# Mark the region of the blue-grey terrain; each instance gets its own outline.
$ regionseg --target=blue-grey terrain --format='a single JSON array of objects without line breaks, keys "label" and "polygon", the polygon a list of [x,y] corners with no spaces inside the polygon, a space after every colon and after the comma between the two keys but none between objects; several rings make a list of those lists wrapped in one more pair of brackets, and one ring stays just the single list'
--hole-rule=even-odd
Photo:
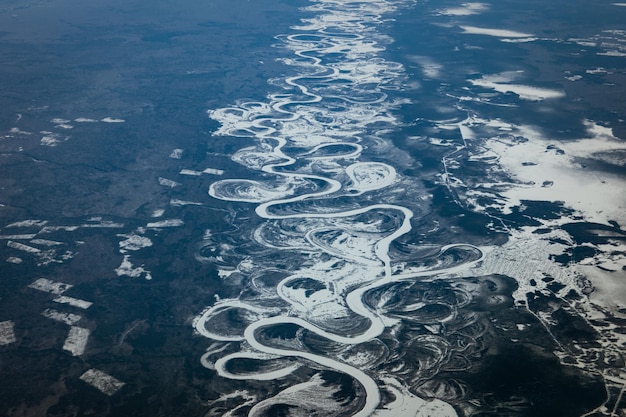
[{"label": "blue-grey terrain", "polygon": [[0,410],[2,416],[133,416],[570,417],[626,416],[626,3],[586,0],[473,2],[410,0],[215,0],[78,2],[74,0],[0,0]]}]

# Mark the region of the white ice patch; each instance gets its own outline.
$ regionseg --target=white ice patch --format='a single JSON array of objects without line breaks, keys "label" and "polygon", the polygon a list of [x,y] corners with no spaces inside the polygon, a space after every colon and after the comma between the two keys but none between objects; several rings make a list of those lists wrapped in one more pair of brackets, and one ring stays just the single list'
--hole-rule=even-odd
[{"label": "white ice patch", "polygon": [[123,228],[125,224],[107,220],[97,219],[90,219],[87,221],[92,221],[95,223],[91,223],[81,224],[80,227],[91,228]]},{"label": "white ice patch", "polygon": [[6,262],[16,264],[20,264],[24,261],[20,258],[18,257],[10,257],[6,259]]},{"label": "white ice patch", "polygon": [[605,74],[609,73],[605,68],[601,67],[597,67],[595,68],[586,70],[585,72],[588,74]]},{"label": "white ice patch", "polygon": [[172,151],[169,156],[169,157],[175,159],[181,159],[184,151],[183,149],[178,148],[173,150]]},{"label": "white ice patch", "polygon": [[61,143],[65,142],[68,138],[63,138],[59,136],[53,136],[49,135],[47,136],[43,136],[40,141],[41,145],[45,146],[54,147]]},{"label": "white ice patch", "polygon": [[156,218],[161,217],[164,215],[165,211],[164,209],[156,209],[152,212],[151,216],[152,218]]},{"label": "white ice patch", "polygon": [[189,201],[177,199],[171,199],[170,202],[170,206],[175,207],[179,207],[191,205],[201,206],[204,204],[197,202]]},{"label": "white ice patch", "polygon": [[218,269],[218,274],[219,278],[224,279],[228,278],[229,277],[233,274],[239,272],[236,270],[228,270]]},{"label": "white ice patch", "polygon": [[114,394],[125,385],[125,383],[111,376],[106,373],[96,369],[90,369],[83,374],[80,379],[96,388],[100,391],[106,395],[111,396]]},{"label": "white ice patch", "polygon": [[64,244],[63,242],[55,241],[44,239],[33,239],[29,242],[31,243],[43,246],[47,246],[50,247],[62,245]]},{"label": "white ice patch", "polygon": [[[626,222],[626,196],[623,192],[623,178],[615,174],[595,170],[590,172],[579,162],[586,159],[595,160],[602,160],[603,154],[611,154],[617,151],[626,152],[626,146],[607,129],[590,122],[586,122],[590,138],[560,142],[557,146],[531,127],[517,125],[517,133],[529,140],[524,142],[504,140],[500,138],[487,141],[488,148],[500,155],[499,164],[521,183],[502,193],[508,200],[508,207],[521,205],[521,200],[546,201],[562,201],[565,205],[583,214],[586,220],[599,223],[606,224],[611,220],[617,221],[622,224]],[[534,164],[523,164],[526,160]],[[551,187],[543,186],[547,181]]]},{"label": "white ice patch", "polygon": [[100,120],[103,122],[108,123],[122,123],[126,121],[123,119],[114,118],[108,117],[106,117]]},{"label": "white ice patch", "polygon": [[193,176],[201,176],[202,174],[202,172],[188,169],[181,169],[179,173],[180,175]]},{"label": "white ice patch", "polygon": [[[28,135],[32,135],[32,132],[24,131],[23,131],[16,127],[9,129],[9,132],[12,134]],[[9,137],[8,135],[7,137]]]},{"label": "white ice patch", "polygon": [[54,118],[50,120],[51,123],[56,124],[65,124],[70,122],[70,120],[59,118]]},{"label": "white ice patch", "polygon": [[119,267],[114,270],[118,276],[128,276],[134,278],[145,276],[145,279],[150,280],[152,279],[150,271],[143,268],[143,266],[138,267],[134,267],[130,259],[130,255],[125,255]]},{"label": "white ice patch", "polygon": [[564,91],[536,87],[522,84],[510,83],[521,76],[522,71],[512,71],[490,75],[484,75],[479,79],[469,80],[473,85],[485,88],[493,89],[501,93],[505,93],[510,92],[518,95],[520,99],[532,101],[537,101],[560,98],[565,96]]},{"label": "white ice patch", "polygon": [[72,285],[60,282],[53,281],[45,278],[39,278],[28,286],[30,288],[46,292],[57,295],[60,295],[72,287]]},{"label": "white ice patch", "polygon": [[65,341],[63,346],[63,350],[70,352],[74,356],[79,356],[84,354],[91,330],[75,326],[72,326],[69,331],[68,335]]},{"label": "white ice patch", "polygon": [[6,226],[7,228],[10,227],[42,227],[48,223],[48,221],[46,220],[40,220],[30,219],[28,220],[24,220],[12,223]]},{"label": "white ice patch", "polygon": [[531,34],[508,30],[501,29],[487,28],[483,28],[471,26],[459,26],[464,32],[466,34],[473,34],[484,35],[502,38],[528,38],[534,36]]},{"label": "white ice patch", "polygon": [[479,14],[484,11],[489,9],[489,5],[485,3],[462,3],[461,6],[463,7],[449,8],[438,11],[438,14],[442,15],[453,16],[467,16],[472,15]]},{"label": "white ice patch", "polygon": [[[620,315],[620,311],[622,312],[621,316],[623,317],[623,312],[626,307],[626,289],[624,286],[623,272],[614,272],[602,270],[595,265],[576,264],[573,268],[577,272],[588,279],[593,286],[594,291],[589,295],[590,301],[607,309],[614,314]],[[626,346],[626,343],[621,347]]]},{"label": "white ice patch", "polygon": [[66,136],[59,133],[48,131],[39,131],[43,135],[40,141],[41,145],[53,147],[68,140],[69,140],[69,136]]},{"label": "white ice patch", "polygon": [[74,119],[74,122],[81,123],[94,123],[99,122],[99,120],[88,118],[79,117]]},{"label": "white ice patch", "polygon": [[0,322],[0,345],[7,345],[13,343],[17,341],[14,331],[14,322],[9,320],[10,321],[4,321]]},{"label": "white ice patch", "polygon": [[421,67],[423,74],[425,78],[436,78],[440,76],[442,68],[442,66],[434,61],[432,58],[425,56],[409,56],[408,58],[412,61],[416,62]]},{"label": "white ice patch", "polygon": [[626,57],[626,52],[620,51],[612,50],[610,51],[602,52],[598,52],[597,55],[602,56],[621,57]]},{"label": "white ice patch", "polygon": [[211,168],[207,168],[202,171],[202,172],[206,174],[216,175],[220,176],[224,174],[224,171],[220,169]]},{"label": "white ice patch", "polygon": [[124,240],[119,242],[120,252],[123,253],[127,251],[136,251],[153,245],[153,242],[149,238],[135,234],[126,235],[124,234],[120,234],[116,236],[127,238]]},{"label": "white ice patch", "polygon": [[46,226],[41,229],[41,233],[50,233],[55,232],[61,230],[70,232],[78,230],[80,228],[77,226]]},{"label": "white ice patch", "polygon": [[56,310],[52,309],[47,309],[41,314],[46,317],[66,324],[72,326],[79,322],[82,318],[81,316],[73,313],[60,312]]},{"label": "white ice patch", "polygon": [[56,302],[62,304],[66,304],[75,307],[83,309],[88,309],[93,303],[88,301],[67,296],[60,296],[56,298],[51,301]]},{"label": "white ice patch", "polygon": [[156,222],[153,222],[147,223],[146,227],[149,228],[156,228],[175,227],[179,227],[183,225],[185,223],[180,219],[167,219],[169,220],[164,220]]},{"label": "white ice patch", "polygon": [[540,39],[535,37],[531,37],[521,38],[518,37],[514,38],[509,38],[501,39],[502,42],[509,43],[524,43],[533,42],[538,40]]},{"label": "white ice patch", "polygon": [[32,239],[37,235],[35,234],[17,234],[13,235],[0,235],[0,239],[4,240],[8,239],[17,240],[28,240]]},{"label": "white ice patch", "polygon": [[517,94],[522,99],[532,101],[539,101],[547,99],[552,99],[564,97],[565,93],[561,91],[516,84],[501,84],[488,81],[483,79],[484,80],[469,80],[474,85],[486,88],[490,88],[502,93],[506,93],[509,92]]},{"label": "white ice patch", "polygon": [[36,254],[41,252],[41,250],[37,248],[20,243],[9,240],[8,242],[7,240],[7,246],[14,249],[33,254]]},{"label": "white ice patch", "polygon": [[158,181],[160,185],[172,188],[176,187],[181,185],[181,184],[175,181],[167,179],[163,177],[159,177],[158,180]]}]

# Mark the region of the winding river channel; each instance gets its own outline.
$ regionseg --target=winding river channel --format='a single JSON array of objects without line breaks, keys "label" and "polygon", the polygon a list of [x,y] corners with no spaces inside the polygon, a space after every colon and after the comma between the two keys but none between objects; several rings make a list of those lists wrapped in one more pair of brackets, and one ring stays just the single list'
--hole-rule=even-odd
[{"label": "winding river channel", "polygon": [[[244,138],[249,144],[235,153],[232,159],[246,168],[250,178],[218,180],[211,185],[208,193],[217,200],[254,204],[259,221],[236,225],[241,233],[246,233],[268,250],[282,252],[284,257],[297,256],[304,258],[298,269],[285,271],[268,297],[220,299],[195,319],[194,326],[200,334],[216,342],[238,345],[236,353],[226,345],[208,349],[201,362],[224,378],[261,381],[284,378],[303,366],[336,371],[350,376],[361,385],[364,395],[352,416],[390,415],[456,415],[452,407],[439,400],[421,400],[389,370],[379,374],[373,367],[386,356],[370,352],[351,357],[348,348],[370,344],[402,320],[387,313],[383,299],[378,306],[366,301],[366,294],[396,283],[463,271],[483,258],[480,248],[458,243],[435,249],[434,259],[455,251],[472,252],[472,256],[451,264],[413,269],[397,268],[389,248],[401,237],[411,232],[415,209],[401,203],[407,196],[406,178],[399,174],[385,153],[384,136],[399,124],[392,112],[402,103],[387,94],[401,88],[404,81],[403,66],[380,57],[389,40],[379,32],[387,14],[411,2],[378,0],[367,2],[320,0],[303,9],[310,17],[303,18],[293,34],[277,36],[279,50],[288,54],[281,60],[295,75],[270,81],[280,91],[269,95],[267,102],[242,102],[230,107],[208,111],[210,117],[221,123],[214,135]],[[302,347],[269,343],[261,337],[267,329],[285,327],[345,349],[339,355],[327,355]],[[276,267],[251,255],[223,275],[250,273],[251,269],[276,273]],[[271,402],[295,395],[300,388],[292,387],[276,397],[257,402],[248,415],[261,415]],[[235,372],[228,365],[239,360],[268,361],[261,371]],[[418,310],[428,304],[406,300],[405,311]],[[449,308],[437,321],[453,320],[456,308]],[[234,314],[246,325],[228,326]],[[396,399],[382,401],[385,393]],[[419,196],[411,195],[410,201],[419,201]]]}]

